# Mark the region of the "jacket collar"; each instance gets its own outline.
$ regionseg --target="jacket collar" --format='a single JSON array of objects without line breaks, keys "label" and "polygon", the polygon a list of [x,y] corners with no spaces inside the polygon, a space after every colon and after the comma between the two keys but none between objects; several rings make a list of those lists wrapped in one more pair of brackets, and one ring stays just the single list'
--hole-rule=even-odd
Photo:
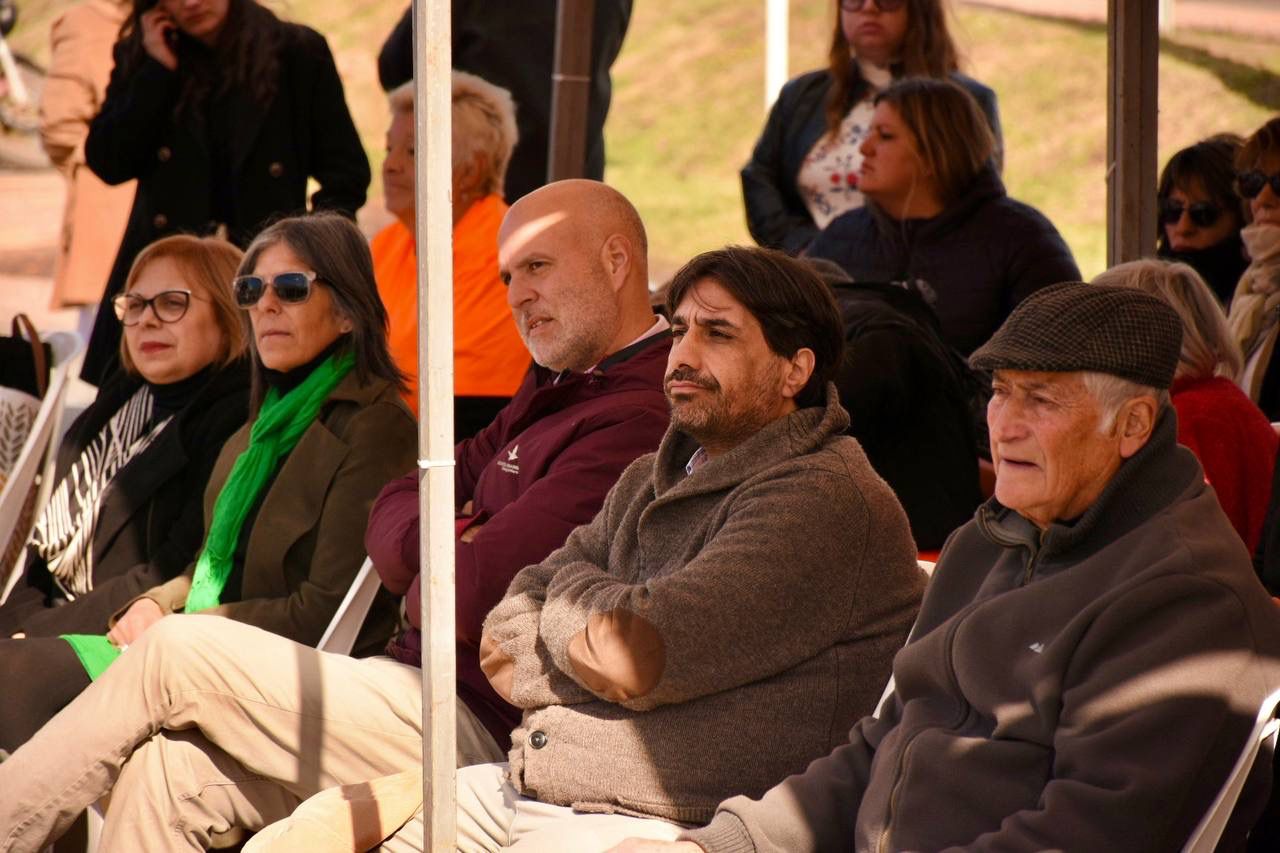
[{"label": "jacket collar", "polygon": [[843,433],[850,423],[848,414],[840,405],[835,384],[827,383],[825,404],[799,409],[769,424],[753,436],[724,455],[707,461],[692,474],[686,473],[686,465],[700,446],[695,440],[672,425],[664,436],[654,461],[654,481],[656,496],[685,496],[728,489],[773,466],[818,449],[832,437]]},{"label": "jacket collar", "polygon": [[588,399],[628,391],[654,391],[660,389],[671,342],[670,332],[662,332],[645,338],[606,358],[589,373],[555,372],[535,363],[513,401],[520,409],[506,429],[506,435],[518,435],[536,421]]},{"label": "jacket collar", "polygon": [[1179,499],[1190,488],[1203,485],[1203,472],[1194,454],[1176,443],[1177,417],[1172,406],[1166,406],[1147,444],[1130,459],[1124,462],[1094,503],[1075,521],[1056,521],[1042,531],[1018,513],[1004,506],[994,497],[978,508],[976,516],[977,525],[984,538],[1003,547],[1025,547],[1042,560],[1066,556],[1082,559],[1145,523]]}]

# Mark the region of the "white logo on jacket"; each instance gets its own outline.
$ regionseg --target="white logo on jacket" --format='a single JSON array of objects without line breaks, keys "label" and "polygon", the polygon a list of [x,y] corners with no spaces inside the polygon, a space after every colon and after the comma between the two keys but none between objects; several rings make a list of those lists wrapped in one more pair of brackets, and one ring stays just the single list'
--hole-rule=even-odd
[{"label": "white logo on jacket", "polygon": [[507,459],[498,461],[498,465],[499,469],[506,473],[513,475],[518,475],[520,471],[519,465],[515,463],[518,458],[518,443],[510,448],[507,452]]}]

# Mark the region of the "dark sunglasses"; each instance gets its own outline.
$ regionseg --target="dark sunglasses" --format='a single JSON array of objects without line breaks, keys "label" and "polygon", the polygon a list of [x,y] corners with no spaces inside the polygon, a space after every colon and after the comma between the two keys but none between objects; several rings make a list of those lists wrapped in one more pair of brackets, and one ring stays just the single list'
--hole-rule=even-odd
[{"label": "dark sunglasses", "polygon": [[237,276],[233,282],[233,287],[236,304],[241,308],[247,309],[257,304],[264,294],[268,283],[273,288],[277,299],[283,304],[296,304],[304,302],[309,298],[313,284],[318,278],[316,273],[308,271],[280,273],[270,279],[255,275]]},{"label": "dark sunglasses", "polygon": [[[879,10],[883,12],[890,13],[897,11],[905,5],[906,0],[875,0],[876,5]],[[867,4],[867,0],[839,0],[839,5],[842,10],[848,12],[861,12]]]},{"label": "dark sunglasses", "polygon": [[116,316],[124,326],[133,326],[140,323],[146,310],[149,305],[157,319],[163,323],[176,322],[182,318],[189,308],[192,296],[189,290],[165,290],[150,298],[146,298],[133,294],[120,294],[113,298],[112,303]]},{"label": "dark sunglasses", "polygon": [[1248,199],[1253,199],[1261,193],[1265,186],[1270,185],[1273,194],[1280,196],[1280,172],[1269,176],[1258,169],[1237,174],[1237,188],[1241,196]]},{"label": "dark sunglasses", "polygon": [[1179,221],[1186,210],[1191,221],[1195,226],[1203,228],[1211,227],[1220,217],[1223,211],[1220,207],[1210,202],[1197,202],[1187,206],[1177,201],[1166,199],[1160,204],[1160,223],[1167,225],[1172,225]]}]

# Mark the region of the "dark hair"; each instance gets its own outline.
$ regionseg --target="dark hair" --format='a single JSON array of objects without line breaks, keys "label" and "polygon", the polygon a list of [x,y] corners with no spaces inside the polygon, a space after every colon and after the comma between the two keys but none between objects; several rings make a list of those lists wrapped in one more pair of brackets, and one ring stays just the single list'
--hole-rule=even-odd
[{"label": "dark hair", "polygon": [[[266,107],[273,100],[278,82],[280,61],[285,29],[274,13],[252,0],[229,0],[227,18],[215,47],[211,51],[180,30],[174,49],[178,57],[178,71],[181,81],[176,113],[197,124],[204,122],[203,104],[211,97],[218,97],[235,90],[246,90],[260,106]],[[134,0],[129,14],[121,28],[118,44],[124,47],[120,70],[124,76],[132,75],[147,56],[142,40],[141,16],[159,4],[158,0]]]},{"label": "dark hair", "polygon": [[949,80],[918,77],[896,81],[876,97],[875,104],[891,103],[914,138],[915,148],[925,169],[933,172],[944,206],[954,203],[989,161],[995,149],[995,139],[988,122],[974,98],[964,88]]},{"label": "dark hair", "polygon": [[[387,343],[388,317],[377,290],[370,251],[366,240],[353,221],[338,213],[323,212],[282,219],[262,231],[247,248],[238,275],[251,274],[264,250],[281,243],[316,272],[318,281],[329,288],[337,310],[353,324],[345,346],[354,353],[356,376],[362,385],[381,378],[403,390],[406,376],[394,365]],[[255,341],[251,407],[256,412],[265,392],[262,374],[263,367],[257,354]]]},{"label": "dark hair", "polygon": [[[1159,177],[1157,193],[1158,203],[1166,200],[1174,189],[1185,189],[1194,184],[1198,184],[1211,201],[1235,219],[1237,227],[1244,222],[1244,204],[1235,189],[1234,161],[1243,144],[1243,139],[1236,134],[1224,133],[1209,137],[1175,153],[1165,165]],[[1158,246],[1160,250],[1167,250],[1167,231],[1163,224],[1158,224]]]},{"label": "dark hair", "polygon": [[790,359],[800,348],[809,348],[816,355],[812,376],[795,399],[799,407],[820,405],[824,399],[826,386],[834,377],[842,356],[844,341],[843,325],[831,291],[807,264],[779,251],[755,247],[729,246],[698,255],[683,266],[673,277],[666,294],[666,310],[672,315],[689,290],[702,279],[714,279],[751,313],[760,324],[768,347],[777,355]]},{"label": "dark hair", "polygon": [[[959,68],[959,54],[948,28],[943,0],[907,0],[907,24],[899,60],[892,65],[893,76],[918,76],[944,78]],[[851,47],[843,31],[838,0],[836,0],[835,24],[830,48],[828,69],[832,83],[825,106],[827,134],[835,135],[847,113],[866,94],[867,84],[861,77],[851,55]]]}]

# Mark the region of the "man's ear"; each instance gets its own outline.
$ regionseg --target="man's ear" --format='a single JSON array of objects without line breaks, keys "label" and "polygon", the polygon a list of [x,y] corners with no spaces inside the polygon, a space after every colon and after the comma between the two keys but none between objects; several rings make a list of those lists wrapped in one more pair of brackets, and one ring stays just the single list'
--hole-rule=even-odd
[{"label": "man's ear", "polygon": [[786,365],[782,391],[785,398],[794,399],[804,388],[813,374],[816,363],[815,353],[810,348],[800,348],[793,356],[786,360]]},{"label": "man's ear", "polygon": [[630,243],[623,235],[615,233],[609,236],[604,242],[601,248],[601,261],[612,282],[615,291],[619,291],[625,282],[632,264],[632,251]]},{"label": "man's ear", "polygon": [[1150,395],[1144,395],[1127,400],[1121,407],[1117,415],[1116,428],[1120,443],[1120,453],[1122,458],[1127,459],[1136,454],[1148,441],[1153,431],[1158,415],[1159,405],[1155,397]]}]

